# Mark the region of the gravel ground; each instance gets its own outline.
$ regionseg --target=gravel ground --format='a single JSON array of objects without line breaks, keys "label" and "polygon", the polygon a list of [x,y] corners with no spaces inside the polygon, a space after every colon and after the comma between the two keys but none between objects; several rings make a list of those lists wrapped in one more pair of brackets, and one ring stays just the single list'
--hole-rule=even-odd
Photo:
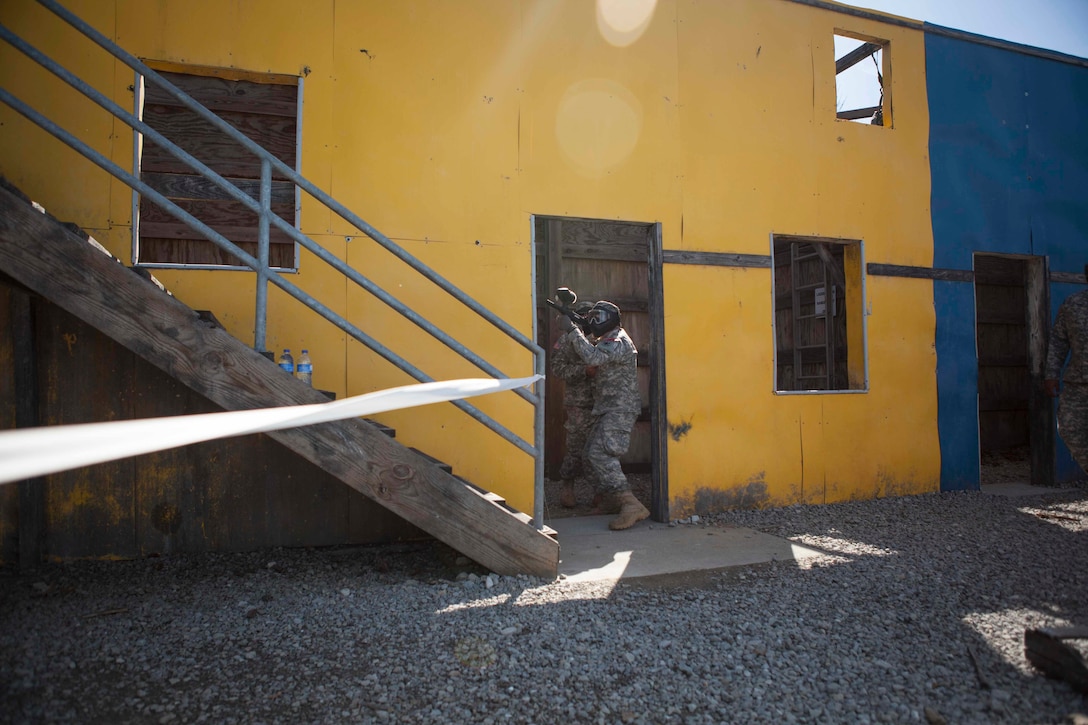
[{"label": "gravel ground", "polygon": [[694,580],[610,585],[492,576],[439,544],[276,551],[55,565],[26,575],[0,571],[0,721],[21,723],[383,723],[1065,723],[1088,711],[1087,699],[1063,681],[1046,679],[1024,660],[1024,628],[1088,623],[1088,490],[1078,488],[1030,498],[1004,498],[969,492],[723,514],[699,521],[698,527],[744,526],[793,540],[824,552],[816,559],[731,569]]}]

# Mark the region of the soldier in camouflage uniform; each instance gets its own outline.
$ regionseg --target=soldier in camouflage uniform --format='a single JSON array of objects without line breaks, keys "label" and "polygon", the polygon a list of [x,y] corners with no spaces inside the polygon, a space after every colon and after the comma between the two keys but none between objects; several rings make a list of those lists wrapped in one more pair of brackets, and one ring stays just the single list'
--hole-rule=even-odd
[{"label": "soldier in camouflage uniform", "polygon": [[[567,325],[566,330],[555,343],[550,364],[550,372],[565,381],[564,405],[565,411],[566,449],[560,469],[560,476],[562,483],[560,503],[563,507],[572,508],[576,506],[575,479],[584,473],[583,460],[584,450],[592,421],[593,397],[593,382],[587,373],[587,366],[575,351],[572,342],[574,324],[565,316],[560,316],[560,323]],[[594,304],[588,301],[578,301],[573,310],[580,315],[586,316]]]},{"label": "soldier in camouflage uniform", "polygon": [[641,409],[641,400],[637,382],[637,349],[626,332],[620,325],[620,309],[609,301],[598,301],[588,315],[589,333],[598,338],[596,344],[590,342],[583,331],[576,326],[573,331],[572,346],[584,363],[593,370],[594,392],[593,423],[585,450],[585,462],[591,471],[600,493],[611,496],[619,506],[619,515],[609,523],[609,528],[616,530],[626,529],[649,516],[649,512],[632,493],[618,458],[627,451],[633,425]]},{"label": "soldier in camouflage uniform", "polygon": [[[1051,397],[1060,397],[1058,412],[1058,431],[1078,464],[1083,470],[1088,471],[1088,289],[1071,295],[1060,306],[1051,332],[1046,363],[1044,384],[1047,394]],[[1070,360],[1063,377],[1062,368],[1068,356]],[[1084,271],[1088,278],[1088,264]]]}]

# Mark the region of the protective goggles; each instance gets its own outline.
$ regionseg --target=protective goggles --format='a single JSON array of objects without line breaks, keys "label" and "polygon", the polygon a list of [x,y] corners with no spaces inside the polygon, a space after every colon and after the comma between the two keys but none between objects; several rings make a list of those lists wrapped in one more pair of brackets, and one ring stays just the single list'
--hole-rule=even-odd
[{"label": "protective goggles", "polygon": [[589,322],[596,325],[602,325],[609,321],[611,316],[608,310],[602,309],[594,309],[589,312],[588,318]]}]

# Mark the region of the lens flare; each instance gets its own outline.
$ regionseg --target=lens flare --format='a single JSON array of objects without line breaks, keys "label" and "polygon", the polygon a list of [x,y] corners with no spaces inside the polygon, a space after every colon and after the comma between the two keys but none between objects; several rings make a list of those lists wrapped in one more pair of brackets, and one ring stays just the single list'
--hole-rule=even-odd
[{"label": "lens flare", "polygon": [[560,148],[569,163],[582,175],[592,178],[602,177],[629,157],[639,141],[642,123],[642,108],[637,98],[621,84],[608,79],[587,79],[569,87],[560,102],[556,118],[556,137]]},{"label": "lens flare", "polygon": [[600,33],[610,44],[620,47],[628,46],[639,39],[651,22],[658,0],[597,0],[597,22]]}]

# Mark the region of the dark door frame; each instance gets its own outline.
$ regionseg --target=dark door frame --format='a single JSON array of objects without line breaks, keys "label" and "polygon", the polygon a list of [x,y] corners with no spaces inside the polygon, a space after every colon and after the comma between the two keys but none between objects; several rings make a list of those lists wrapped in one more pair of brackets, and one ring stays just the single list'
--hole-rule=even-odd
[{"label": "dark door frame", "polygon": [[[1030,453],[1030,484],[1040,486],[1054,486],[1054,473],[1055,419],[1052,401],[1046,394],[1043,385],[1050,323],[1049,272],[1047,256],[1010,254],[981,251],[972,254],[972,269],[977,269],[977,257],[984,256],[1014,259],[1022,263],[1024,272],[1025,316],[1027,331],[1027,364],[1029,380],[1028,405],[1028,438]],[[976,293],[975,305],[976,315],[978,302]],[[978,285],[977,276],[972,283]],[[979,442],[981,453],[981,430]]]},{"label": "dark door frame", "polygon": [[547,295],[561,283],[558,270],[547,261],[557,256],[558,235],[549,233],[544,269],[539,269],[536,261],[538,252],[536,232],[538,218],[547,221],[620,222],[646,228],[648,240],[647,268],[648,280],[648,312],[651,328],[651,361],[649,400],[650,416],[651,496],[650,509],[652,519],[659,522],[669,522],[670,510],[668,491],[667,428],[667,407],[665,357],[663,274],[663,243],[662,226],[660,222],[647,223],[560,216],[530,214],[531,252],[533,256],[532,274],[534,339],[541,340],[539,307],[544,301],[537,296]]}]

